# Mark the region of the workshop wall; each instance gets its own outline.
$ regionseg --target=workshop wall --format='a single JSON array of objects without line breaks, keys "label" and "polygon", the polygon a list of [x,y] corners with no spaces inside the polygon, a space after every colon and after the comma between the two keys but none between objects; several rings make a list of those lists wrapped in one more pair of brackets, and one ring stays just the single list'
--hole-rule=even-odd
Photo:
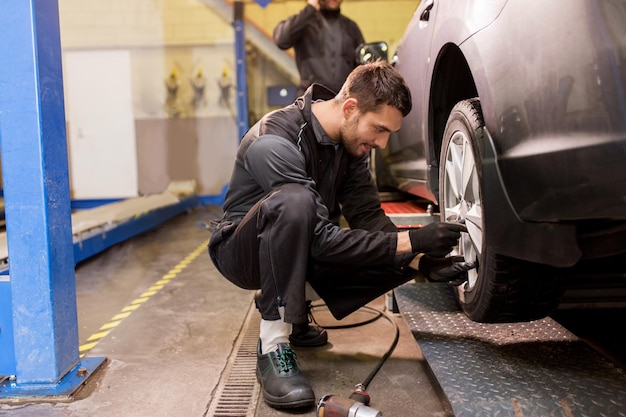
[{"label": "workshop wall", "polygon": [[[174,0],[144,1],[114,0],[59,0],[62,47],[65,61],[68,56],[126,50],[130,54],[131,106],[134,123],[132,135],[136,149],[135,169],[137,173],[136,196],[162,192],[174,181],[195,180],[198,195],[218,195],[229,178],[238,138],[234,97],[234,35],[232,26],[214,13],[200,1]],[[72,136],[81,135],[81,143],[102,140],[89,133],[89,116],[78,110],[81,102],[68,102],[66,93],[66,110],[70,151],[70,172],[73,198],[107,198],[128,197],[128,193],[96,188],[106,178],[122,168],[117,161],[89,170],[72,161],[92,158],[84,153],[95,147],[76,146]],[[119,72],[111,61],[111,69],[88,68],[88,59],[85,69],[101,76],[92,83],[102,83],[109,73]],[[93,184],[88,194],[75,185],[86,178]],[[67,77],[63,80],[68,91],[76,81]],[[93,118],[102,118],[101,109],[92,108]],[[116,147],[115,138],[109,138],[109,146]],[[104,159],[101,151],[98,158]]]},{"label": "workshop wall", "polygon": [[[81,94],[72,94],[73,102],[66,99],[71,186],[73,198],[108,198],[129,197],[129,189],[136,189],[135,196],[163,192],[172,181],[195,180],[199,195],[218,195],[228,180],[238,141],[235,95],[234,34],[232,24],[210,8],[215,1],[190,0],[59,0],[65,89],[75,91],[80,87],[82,96],[90,100],[80,101]],[[367,41],[384,40],[393,45],[399,38],[417,3],[413,0],[345,0],[342,10],[359,24]],[[250,124],[270,109],[266,96],[267,86],[290,84],[290,79],[275,69],[272,60],[260,54],[249,41],[246,47],[248,70],[248,99]],[[103,109],[96,106],[86,111],[84,102],[94,102],[89,93],[97,94],[98,85],[107,82],[107,90],[127,88],[132,91],[106,91],[109,97],[128,97],[133,124],[124,132],[107,129],[116,122],[103,119]],[[266,9],[246,0],[245,18],[269,36],[277,22],[302,8],[304,0],[275,0]],[[68,76],[64,65],[69,56],[83,66],[73,66],[71,70],[93,75],[93,90],[84,84],[75,87],[77,76]],[[117,158],[114,151],[107,160],[103,146],[126,150],[133,139],[136,152],[133,161]],[[128,68],[117,68],[125,60],[108,61],[88,58],[112,52],[121,51],[129,55]],[[129,73],[130,87],[115,82],[114,74]],[[119,181],[132,181],[124,185],[114,186],[113,172],[118,172]],[[89,192],[78,186],[79,180],[91,184]],[[107,145],[84,145],[108,140]],[[87,155],[96,149],[101,150],[95,155]],[[136,170],[136,176],[125,173]],[[100,124],[92,124],[100,118]]]}]

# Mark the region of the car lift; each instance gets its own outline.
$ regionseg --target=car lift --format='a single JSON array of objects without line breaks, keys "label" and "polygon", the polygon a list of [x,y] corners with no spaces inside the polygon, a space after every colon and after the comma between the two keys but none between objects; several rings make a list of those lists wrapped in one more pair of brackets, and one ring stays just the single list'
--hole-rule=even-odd
[{"label": "car lift", "polygon": [[66,134],[63,95],[58,5],[56,1],[3,2],[0,14],[0,27],[3,32],[0,56],[11,58],[0,60],[0,137],[2,141],[3,180],[8,246],[11,264],[10,275],[5,275],[0,282],[0,318],[0,375],[9,376],[0,386],[0,397],[51,397],[66,398],[78,389],[104,363],[105,358],[79,358],[75,279],[72,243]]},{"label": "car lift", "polygon": [[76,264],[115,244],[148,230],[200,204],[200,199],[191,194],[167,192],[160,194],[117,201],[71,214],[61,63],[60,39],[57,1],[7,2],[0,13],[0,28],[5,31],[4,41],[0,46],[0,55],[13,57],[9,60],[0,60],[0,104],[3,174],[2,221],[6,212],[6,232],[0,232],[0,399],[15,401],[57,400],[66,401],[104,364],[106,358],[83,357],[79,352],[74,269]]}]

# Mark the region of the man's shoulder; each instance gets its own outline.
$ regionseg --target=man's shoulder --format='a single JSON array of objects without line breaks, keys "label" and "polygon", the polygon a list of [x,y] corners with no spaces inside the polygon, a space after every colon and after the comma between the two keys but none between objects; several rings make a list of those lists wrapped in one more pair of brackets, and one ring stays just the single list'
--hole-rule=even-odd
[{"label": "man's shoulder", "polygon": [[261,125],[259,132],[260,135],[267,135],[267,134],[279,136],[287,138],[292,138],[297,132],[299,127],[302,122],[302,116],[300,110],[294,105],[290,105],[273,111],[265,115],[260,121]]}]

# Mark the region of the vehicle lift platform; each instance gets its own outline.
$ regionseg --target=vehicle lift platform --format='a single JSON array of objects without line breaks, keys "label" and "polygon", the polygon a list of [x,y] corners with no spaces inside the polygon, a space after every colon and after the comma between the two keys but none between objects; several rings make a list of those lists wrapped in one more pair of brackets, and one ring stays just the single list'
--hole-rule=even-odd
[{"label": "vehicle lift platform", "polygon": [[452,408],[451,413],[456,417],[501,416],[523,417],[626,416],[626,374],[611,361],[550,318],[525,323],[488,324],[473,322],[461,311],[456,301],[453,287],[447,284],[419,282],[410,282],[394,290],[394,296],[400,311],[420,347],[427,362]]},{"label": "vehicle lift platform", "polygon": [[[201,204],[198,197],[190,193],[181,193],[166,191],[161,193],[124,199],[88,209],[77,210],[72,213],[72,229],[74,248],[74,259],[76,264],[104,250],[113,245],[152,228],[188,210],[192,207]],[[6,231],[1,231],[0,236],[0,273],[8,271],[8,253]]]}]

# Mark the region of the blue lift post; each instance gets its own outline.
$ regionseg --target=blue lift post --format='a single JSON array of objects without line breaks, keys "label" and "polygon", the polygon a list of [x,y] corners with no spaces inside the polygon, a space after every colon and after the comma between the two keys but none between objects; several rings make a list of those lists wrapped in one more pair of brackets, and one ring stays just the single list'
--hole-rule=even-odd
[{"label": "blue lift post", "polygon": [[0,326],[0,375],[7,377],[0,384],[0,399],[40,398],[45,399],[68,399],[104,362],[106,358],[79,358],[78,331],[65,120],[58,5],[57,0],[31,0],[27,1],[3,1],[0,5],[0,136],[9,260],[9,276],[0,281]]},{"label": "blue lift post", "polygon": [[235,46],[236,74],[237,108],[237,116],[239,139],[240,141],[249,128],[248,111],[247,83],[246,79],[247,75],[246,54],[245,46],[244,15],[244,5],[243,1],[235,1],[234,6],[234,14]]}]

